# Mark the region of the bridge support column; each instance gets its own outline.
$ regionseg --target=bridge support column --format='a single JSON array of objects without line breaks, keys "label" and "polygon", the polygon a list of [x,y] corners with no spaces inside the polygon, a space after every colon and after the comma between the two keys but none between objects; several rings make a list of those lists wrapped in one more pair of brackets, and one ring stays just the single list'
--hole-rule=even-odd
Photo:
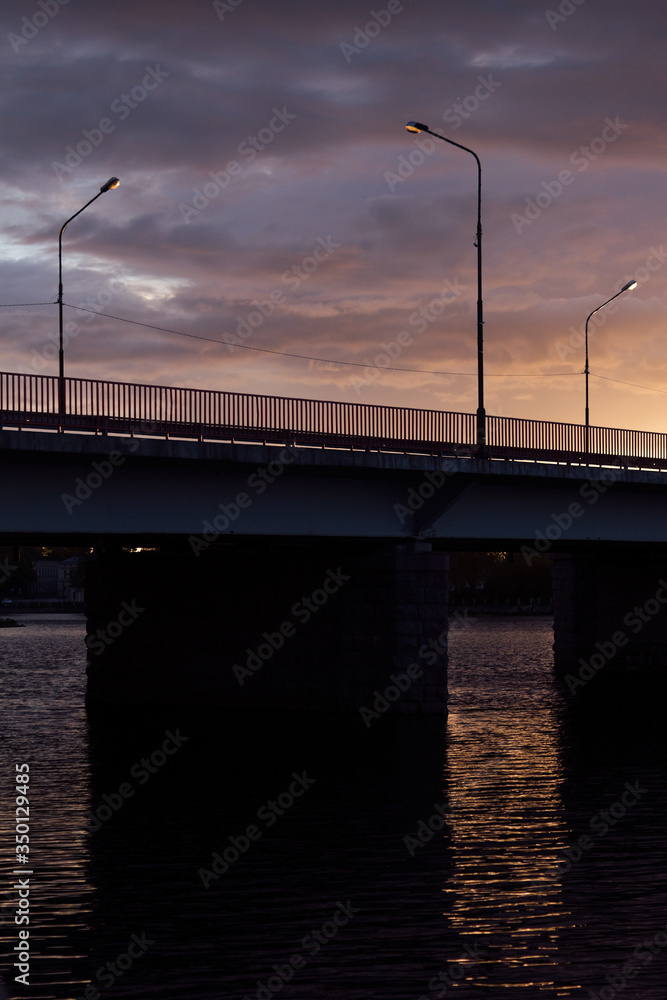
[{"label": "bridge support column", "polygon": [[554,622],[554,655],[556,669],[571,694],[578,695],[608,687],[628,690],[634,686],[667,686],[667,557],[639,550],[628,555],[611,552],[553,556]]},{"label": "bridge support column", "polygon": [[354,540],[292,541],[228,539],[195,554],[185,542],[153,551],[105,550],[89,566],[86,591],[89,702],[100,705],[186,704],[273,710],[371,711],[370,720],[389,711],[407,714],[443,712],[446,708],[447,555],[433,552],[426,543],[392,544]]}]

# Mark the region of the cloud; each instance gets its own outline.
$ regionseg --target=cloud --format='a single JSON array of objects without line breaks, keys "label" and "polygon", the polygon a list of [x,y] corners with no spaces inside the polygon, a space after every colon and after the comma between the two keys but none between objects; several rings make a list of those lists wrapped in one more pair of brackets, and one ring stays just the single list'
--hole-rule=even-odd
[{"label": "cloud", "polygon": [[[657,207],[661,202],[666,134],[660,48],[667,16],[662,3],[583,3],[556,27],[532,1],[410,0],[347,59],[341,46],[363,41],[371,10],[352,0],[314,4],[244,0],[220,19],[212,2],[67,4],[17,47],[38,8],[13,0],[3,6],[0,104],[4,118],[0,204],[4,223],[1,302],[56,301],[58,229],[115,174],[121,187],[104,194],[67,228],[63,242],[65,299],[75,304],[113,296],[102,311],[221,341],[260,303],[279,290],[285,297],[254,332],[247,346],[333,359],[333,366],[227,347],[103,319],[74,317],[82,331],[66,349],[67,372],[85,376],[351,399],[352,372],[339,362],[372,360],[450,280],[463,290],[402,352],[400,367],[473,372],[459,377],[384,372],[364,389],[363,401],[475,410],[476,168],[470,155],[440,142],[408,173],[420,156],[404,122],[417,118],[478,153],[482,162],[485,337],[489,408],[526,417],[578,420],[577,378],[491,379],[497,370],[531,374],[582,366],[574,354],[562,367],[555,347],[661,246]],[[667,269],[659,267],[621,302],[597,337],[591,368],[661,388]],[[56,312],[47,308],[2,310],[1,364],[6,371],[27,367],[54,327]],[[591,410],[596,421],[662,428],[661,396],[600,382]],[[312,254],[320,238],[340,245],[297,283],[284,280]],[[608,119],[627,125],[600,147]],[[531,201],[540,210],[518,230],[511,217],[527,215]],[[555,195],[563,170],[573,176]],[[482,99],[480,79],[494,81]]]}]

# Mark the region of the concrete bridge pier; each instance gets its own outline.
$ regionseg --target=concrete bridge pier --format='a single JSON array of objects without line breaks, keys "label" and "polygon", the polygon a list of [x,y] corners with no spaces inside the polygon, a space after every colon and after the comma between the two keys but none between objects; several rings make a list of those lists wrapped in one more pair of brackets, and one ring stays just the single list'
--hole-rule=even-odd
[{"label": "concrete bridge pier", "polygon": [[384,714],[440,713],[447,709],[447,555],[431,551],[430,543],[400,543],[340,539],[296,540],[223,536],[196,552],[185,538],[152,550],[134,551],[106,541],[87,568],[86,596],[89,704],[99,706],[195,705],[274,711],[279,710],[354,712],[369,726]]},{"label": "concrete bridge pier", "polygon": [[626,549],[553,556],[554,622],[554,651],[555,667],[568,692],[576,698],[583,698],[606,689],[625,693],[667,690],[667,555],[655,554],[643,546],[637,546],[631,552]]}]

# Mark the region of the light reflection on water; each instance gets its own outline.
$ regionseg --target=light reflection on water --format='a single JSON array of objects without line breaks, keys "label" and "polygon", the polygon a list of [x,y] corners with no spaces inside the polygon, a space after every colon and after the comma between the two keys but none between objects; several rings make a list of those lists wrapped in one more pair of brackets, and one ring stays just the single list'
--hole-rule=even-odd
[{"label": "light reflection on water", "polygon": [[[546,619],[479,619],[451,633],[450,712],[445,731],[440,719],[381,720],[367,731],[358,719],[238,718],[176,710],[159,717],[88,719],[83,704],[85,673],[82,617],[26,615],[27,628],[1,631],[3,712],[1,759],[3,803],[7,803],[15,762],[31,763],[31,843],[34,848],[33,1000],[75,1000],[100,967],[125,951],[133,933],[155,942],[108,990],[99,985],[102,996],[185,998],[257,997],[258,988],[299,952],[305,963],[274,996],[289,998],[461,997],[585,996],[606,986],[628,960],[640,970],[624,992],[629,1000],[664,1000],[667,949],[644,966],[632,951],[667,925],[664,824],[667,817],[663,720],[577,711],[564,704],[551,677],[551,623]],[[591,831],[590,818],[617,802],[627,783],[639,782],[647,793],[566,872],[556,869],[564,850]],[[205,890],[197,872],[254,823],[262,835]],[[256,813],[304,770],[317,782],[269,827]],[[304,943],[348,898],[358,912],[314,955]],[[178,728],[188,741],[142,784],[136,766]],[[84,830],[87,817],[124,783],[134,791],[91,838]],[[410,855],[405,843],[443,802],[449,807],[446,826]],[[12,883],[5,878],[0,896],[3,944],[15,945]],[[12,812],[2,809],[2,835],[13,839]]]},{"label": "light reflection on water", "polygon": [[483,939],[486,968],[483,975],[471,967],[469,980],[481,987],[487,977],[526,992],[553,991],[559,959],[557,944],[560,934],[575,925],[564,899],[560,880],[543,875],[555,866],[561,849],[567,842],[567,829],[558,792],[562,777],[557,744],[558,698],[548,682],[551,666],[551,621],[546,619],[482,619],[467,627],[458,645],[464,656],[457,656],[458,631],[452,629],[447,757],[450,797],[453,809],[452,838],[453,871],[445,890],[451,900],[451,923],[462,933]]}]

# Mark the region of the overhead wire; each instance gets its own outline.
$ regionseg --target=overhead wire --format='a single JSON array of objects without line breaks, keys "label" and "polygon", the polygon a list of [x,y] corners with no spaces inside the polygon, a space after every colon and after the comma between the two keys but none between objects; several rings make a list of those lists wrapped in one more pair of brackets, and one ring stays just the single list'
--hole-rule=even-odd
[{"label": "overhead wire", "polygon": [[[216,344],[268,354],[334,365],[368,368],[408,373],[463,377],[474,377],[479,373],[405,368],[396,366],[386,366],[363,362],[356,362],[323,358],[243,344],[235,344],[198,334],[189,333],[93,310],[89,308],[63,302],[66,307],[121,322],[174,335]],[[525,377],[529,378],[542,377],[562,377],[584,374],[580,371],[568,372],[524,373],[513,372],[497,373],[486,372],[485,376],[490,378],[497,377],[510,378]],[[667,390],[602,375],[591,371],[590,375],[596,378],[667,395]],[[47,302],[15,303],[0,303],[0,308],[11,308],[52,305],[58,305],[57,300]]]},{"label": "overhead wire", "polygon": [[[70,303],[64,303],[67,307],[118,321],[162,332],[226,346],[263,353],[335,365],[339,365],[423,374],[476,377],[477,372],[463,372],[417,369],[371,364],[367,362],[357,362],[330,359],[259,347],[251,345],[231,343],[201,335],[189,333],[93,310],[87,307],[75,306]],[[550,372],[548,373],[486,373],[487,377],[557,377],[563,375],[578,375],[582,372]]]},{"label": "overhead wire", "polygon": [[606,376],[594,372],[590,372],[591,375],[597,378],[619,383],[622,384],[660,393],[667,394],[667,390],[651,386],[646,386],[635,383]]},{"label": "overhead wire", "polygon": [[0,308],[9,308],[29,306],[33,306],[54,305],[58,304],[57,301],[52,301],[48,302],[44,302],[22,303],[16,303],[0,304]]}]

